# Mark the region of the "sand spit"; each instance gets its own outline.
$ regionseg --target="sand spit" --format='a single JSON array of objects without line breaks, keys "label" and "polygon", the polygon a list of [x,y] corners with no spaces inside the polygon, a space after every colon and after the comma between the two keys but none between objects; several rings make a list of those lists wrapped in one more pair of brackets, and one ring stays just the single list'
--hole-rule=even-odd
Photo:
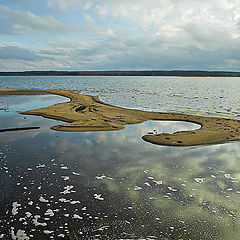
[{"label": "sand spit", "polygon": [[70,102],[61,103],[46,107],[24,112],[21,114],[36,115],[48,118],[60,120],[67,122],[67,124],[57,125],[50,128],[52,129],[62,131],[110,131],[123,129],[128,124],[133,124],[140,123],[149,120],[185,121],[200,124],[202,127],[196,130],[176,132],[172,134],[163,133],[161,134],[151,134],[143,136],[143,140],[154,144],[175,146],[191,146],[196,145],[221,143],[240,139],[240,121],[229,119],[210,117],[206,117],[183,114],[171,113],[148,112],[144,111],[128,109],[114,106],[103,102],[97,97],[79,94],[79,92],[64,90],[30,89],[0,89],[0,94],[42,94],[46,93],[64,96],[70,98]]}]

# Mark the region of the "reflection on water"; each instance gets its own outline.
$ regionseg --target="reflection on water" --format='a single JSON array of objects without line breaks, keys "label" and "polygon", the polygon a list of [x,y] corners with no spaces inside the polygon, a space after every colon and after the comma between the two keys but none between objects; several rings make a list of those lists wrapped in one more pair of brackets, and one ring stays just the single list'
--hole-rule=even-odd
[{"label": "reflection on water", "polygon": [[[162,132],[165,127],[161,122],[149,121],[142,124],[127,126],[123,131],[109,132],[73,133],[51,131],[43,127],[39,130],[5,133],[0,134],[0,179],[1,183],[0,202],[0,239],[77,239],[120,239],[238,239],[240,232],[239,223],[240,205],[240,175],[239,162],[240,150],[239,143],[232,143],[194,148],[181,148],[153,145],[142,141],[141,136],[150,131]],[[24,120],[21,114],[17,120],[19,124],[27,122],[31,125],[37,123],[43,126],[51,126],[57,122],[39,117],[28,117]],[[182,130],[182,122],[167,123],[167,129],[174,125],[174,130]],[[10,118],[6,112],[6,120],[11,123],[18,115],[12,113]],[[199,127],[185,125],[185,128],[195,129]],[[4,114],[1,114],[1,125]]]},{"label": "reflection on water", "polygon": [[[35,117],[23,115],[16,114],[16,112],[22,112],[35,109],[49,106],[57,103],[70,101],[65,97],[55,95],[47,94],[40,95],[0,95],[0,116],[1,120],[0,125],[0,129],[5,128],[28,127],[33,125],[42,127],[46,128],[46,122],[42,122],[39,117]],[[52,125],[57,124],[56,121],[53,121]],[[48,121],[49,123],[52,121]]]},{"label": "reflection on water", "polygon": [[68,98],[56,95],[47,94],[43,93],[44,94],[34,95],[35,96],[29,95],[0,95],[0,110],[8,111],[26,111],[49,106],[60,102],[68,102],[69,100]]}]

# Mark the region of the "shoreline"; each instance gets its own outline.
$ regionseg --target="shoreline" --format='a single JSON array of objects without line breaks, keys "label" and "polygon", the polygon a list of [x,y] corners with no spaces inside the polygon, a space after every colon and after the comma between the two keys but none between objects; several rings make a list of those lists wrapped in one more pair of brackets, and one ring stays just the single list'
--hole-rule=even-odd
[{"label": "shoreline", "polygon": [[112,76],[110,77],[117,76],[161,76],[168,77],[166,76],[175,77],[240,77],[240,71],[229,71],[221,70],[223,71],[209,70],[210,71],[204,70],[154,70],[129,70],[131,71],[123,70],[101,70],[95,71],[97,70],[91,71],[92,70],[86,71],[56,71],[52,70],[48,71],[21,71],[7,72],[1,71],[0,76],[69,76]]},{"label": "shoreline", "polygon": [[231,119],[212,117],[206,117],[194,115],[173,113],[150,112],[139,110],[135,110],[114,106],[103,102],[98,97],[80,94],[78,92],[67,90],[31,89],[12,89],[0,88],[0,95],[18,95],[53,94],[63,96],[69,98],[69,102],[60,103],[47,107],[32,110],[20,113],[27,115],[35,115],[66,122],[66,124],[52,126],[51,129],[59,131],[83,132],[90,131],[112,131],[124,129],[125,125],[141,123],[145,121],[152,120],[185,121],[195,123],[201,126],[199,129],[187,131],[181,131],[170,134],[166,133],[156,134],[147,134],[142,137],[143,140],[153,144],[173,146],[190,146],[223,143],[240,139],[240,121]]}]

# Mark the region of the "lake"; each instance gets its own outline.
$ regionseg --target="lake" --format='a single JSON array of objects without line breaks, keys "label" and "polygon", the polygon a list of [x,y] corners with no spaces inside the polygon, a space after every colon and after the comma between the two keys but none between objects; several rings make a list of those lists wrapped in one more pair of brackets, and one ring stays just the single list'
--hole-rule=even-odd
[{"label": "lake", "polygon": [[[0,133],[0,180],[1,184],[0,201],[0,239],[208,239],[239,239],[240,229],[240,146],[238,142],[196,147],[174,147],[154,145],[143,141],[140,137],[149,132],[171,132],[190,129],[198,129],[199,125],[184,122],[150,121],[141,124],[131,125],[120,131],[98,132],[56,132],[49,128],[61,122],[36,116],[27,116],[17,113],[69,100],[63,97],[45,94],[30,96],[0,96],[0,128],[29,127],[39,127],[41,129]],[[42,88],[79,90],[86,94],[101,96],[101,100],[119,106],[151,111],[176,112],[240,119],[240,109],[237,102],[240,89],[239,78],[190,78],[158,77],[0,77],[0,88]]]}]

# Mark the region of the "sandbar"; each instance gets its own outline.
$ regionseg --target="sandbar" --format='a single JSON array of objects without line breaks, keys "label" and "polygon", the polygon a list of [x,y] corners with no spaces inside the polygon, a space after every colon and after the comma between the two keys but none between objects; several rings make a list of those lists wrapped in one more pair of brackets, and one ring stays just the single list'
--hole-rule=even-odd
[{"label": "sandbar", "polygon": [[170,134],[166,133],[154,134],[147,134],[142,137],[143,140],[154,144],[174,146],[191,146],[207,144],[214,144],[240,140],[240,121],[232,119],[192,115],[176,113],[171,113],[151,112],[124,108],[111,105],[103,102],[98,97],[80,94],[79,91],[63,90],[37,89],[0,89],[0,95],[10,94],[44,94],[44,93],[60,95],[69,98],[70,102],[59,103],[51,106],[23,112],[21,114],[42,116],[47,118],[59,120],[66,122],[66,124],[52,126],[51,129],[61,131],[81,132],[92,131],[111,131],[124,129],[127,124],[137,124],[149,120],[185,121],[195,123],[201,126],[199,129],[188,131],[181,131]]}]

